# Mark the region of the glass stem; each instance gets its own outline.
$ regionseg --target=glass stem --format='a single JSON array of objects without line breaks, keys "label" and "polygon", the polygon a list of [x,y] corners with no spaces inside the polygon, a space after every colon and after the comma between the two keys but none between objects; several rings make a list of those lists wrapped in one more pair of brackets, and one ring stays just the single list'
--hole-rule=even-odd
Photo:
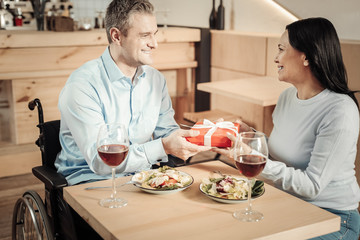
[{"label": "glass stem", "polygon": [[116,190],[115,177],[115,167],[112,167],[112,193],[111,198],[114,199],[116,198],[116,192],[117,194]]},{"label": "glass stem", "polygon": [[247,210],[250,214],[252,210],[251,201],[252,190],[251,183],[251,179],[248,179],[248,206]]}]

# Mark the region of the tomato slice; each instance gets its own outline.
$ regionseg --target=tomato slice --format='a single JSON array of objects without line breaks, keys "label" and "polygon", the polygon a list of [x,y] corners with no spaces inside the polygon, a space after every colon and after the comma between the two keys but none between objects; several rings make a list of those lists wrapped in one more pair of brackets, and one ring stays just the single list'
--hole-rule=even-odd
[{"label": "tomato slice", "polygon": [[169,186],[173,185],[177,183],[177,180],[176,180],[172,178],[171,178],[167,181],[165,181],[165,185]]},{"label": "tomato slice", "polygon": [[[169,180],[165,181],[158,185],[158,186],[162,187],[163,186],[171,186],[177,183],[178,181],[173,178],[169,178]],[[154,188],[158,187],[156,186],[155,183],[152,183],[150,186]]]}]

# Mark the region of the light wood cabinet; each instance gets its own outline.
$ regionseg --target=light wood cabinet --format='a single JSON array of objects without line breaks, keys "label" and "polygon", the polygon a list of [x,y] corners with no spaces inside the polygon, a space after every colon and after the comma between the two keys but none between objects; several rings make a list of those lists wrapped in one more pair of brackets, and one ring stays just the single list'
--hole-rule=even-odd
[{"label": "light wood cabinet", "polygon": [[[31,167],[41,163],[40,150],[33,144],[40,132],[36,126],[38,122],[38,116],[37,111],[30,111],[27,106],[28,102],[35,98],[39,98],[43,105],[45,121],[60,119],[60,114],[57,107],[59,94],[71,72],[78,68],[87,61],[97,58],[103,53],[108,44],[105,30],[93,30],[91,31],[71,32],[5,31],[0,31],[0,150],[0,177],[28,172],[31,172]],[[182,111],[193,111],[193,103],[189,102],[190,96],[193,92],[194,70],[197,66],[195,58],[195,43],[200,41],[200,30],[185,28],[159,28],[157,39],[159,44],[158,48],[154,53],[154,67],[161,71],[165,76],[177,115],[182,117]],[[17,161],[16,168],[12,162]]]},{"label": "light wood cabinet", "polygon": [[[277,72],[274,60],[275,53],[273,52],[277,50],[278,36],[266,36],[257,34],[241,33],[234,31],[221,31],[213,30],[211,33],[211,81],[222,81],[226,80],[255,78],[261,76],[277,76]],[[264,106],[226,96],[219,94],[211,94],[211,109],[220,109],[231,113],[241,117],[243,121],[263,132],[269,134],[272,129],[272,124],[271,115],[275,105],[268,106]]]}]

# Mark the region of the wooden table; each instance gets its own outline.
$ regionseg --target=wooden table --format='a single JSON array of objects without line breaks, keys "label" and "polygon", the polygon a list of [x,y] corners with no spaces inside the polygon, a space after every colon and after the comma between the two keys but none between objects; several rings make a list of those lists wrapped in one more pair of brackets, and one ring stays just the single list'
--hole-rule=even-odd
[{"label": "wooden table", "polygon": [[[274,239],[278,240],[285,239],[305,239],[340,230],[340,221],[339,217],[266,184],[264,195],[253,201],[253,208],[260,211],[264,214],[264,219],[259,222],[251,223],[238,221],[232,217],[232,212],[247,207],[247,202],[236,204],[226,204],[213,201],[200,192],[199,185],[202,179],[210,176],[213,170],[219,170],[226,174],[239,175],[237,170],[219,161],[213,161],[177,168],[180,170],[191,174],[195,180],[192,186],[181,192],[165,195],[155,195],[144,192],[132,185],[127,185],[118,190],[118,196],[128,199],[128,205],[122,208],[114,209],[103,208],[98,203],[100,199],[110,196],[111,189],[91,190],[84,190],[85,187],[111,185],[110,180],[68,187],[64,188],[64,199],[105,239],[208,239]],[[117,183],[127,182],[130,177],[118,178]]]},{"label": "wooden table", "polygon": [[285,89],[291,86],[291,84],[279,81],[277,77],[264,76],[260,77],[252,77],[240,79],[219,81],[198,84],[197,89],[217,95],[225,96],[228,101],[217,103],[219,105],[220,109],[232,113],[241,117],[243,121],[260,131],[264,132],[265,134],[269,135],[273,127],[272,120],[272,113],[280,95]]}]

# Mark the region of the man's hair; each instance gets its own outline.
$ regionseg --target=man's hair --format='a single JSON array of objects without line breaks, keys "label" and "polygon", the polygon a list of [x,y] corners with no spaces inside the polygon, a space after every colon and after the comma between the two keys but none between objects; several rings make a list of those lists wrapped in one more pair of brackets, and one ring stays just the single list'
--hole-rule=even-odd
[{"label": "man's hair", "polygon": [[121,33],[125,36],[127,36],[128,30],[131,26],[130,27],[131,21],[131,16],[136,13],[149,14],[154,14],[154,8],[152,4],[147,0],[113,0],[107,8],[106,12],[105,21],[105,25],[107,36],[109,43],[113,42],[112,41],[110,33],[110,29],[114,27],[119,29]]}]

